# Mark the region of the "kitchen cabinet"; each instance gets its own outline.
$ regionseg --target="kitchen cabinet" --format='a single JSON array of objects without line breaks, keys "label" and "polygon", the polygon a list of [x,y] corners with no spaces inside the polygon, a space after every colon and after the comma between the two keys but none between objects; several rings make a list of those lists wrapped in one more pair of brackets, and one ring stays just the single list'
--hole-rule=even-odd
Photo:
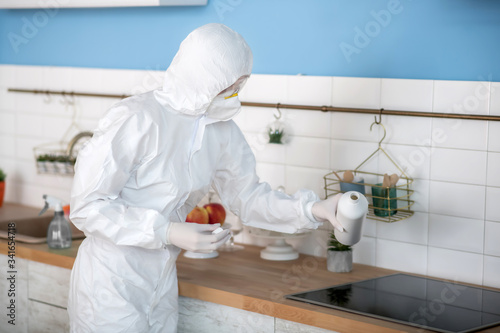
[{"label": "kitchen cabinet", "polygon": [[238,309],[223,305],[180,296],[179,299],[179,320],[178,331],[185,333],[214,332],[223,333],[245,332],[260,333],[286,333],[291,332],[302,333],[323,333],[334,332],[328,330],[289,321],[249,311]]},{"label": "kitchen cabinet", "polygon": [[33,261],[28,261],[29,273],[29,288],[28,299],[47,303],[62,308],[66,308],[68,296],[71,270]]},{"label": "kitchen cabinet", "polygon": [[29,321],[28,319],[29,332],[69,332],[69,318],[66,310],[69,288],[71,270],[33,261],[28,261],[28,305]]},{"label": "kitchen cabinet", "polygon": [[[69,287],[70,270],[46,264],[36,262],[19,258],[15,258],[16,271],[15,288],[15,326],[8,323],[9,318],[2,313],[2,320],[0,323],[0,333],[6,333],[69,332],[69,320],[66,309],[67,298]],[[1,300],[9,301],[8,292],[12,286],[8,279],[11,274],[5,269],[1,270],[0,277]],[[1,267],[5,268],[8,257],[5,255],[0,255]],[[8,305],[2,303],[2,309]]]},{"label": "kitchen cabinet", "polygon": [[29,329],[29,333],[59,333],[69,332],[69,319],[65,308],[60,308],[50,304],[47,304],[32,300],[28,300],[28,304],[29,318],[28,323]]},{"label": "kitchen cabinet", "polygon": [[181,296],[179,299],[179,318],[178,331],[187,333],[206,332],[218,332],[222,333],[247,332],[274,333],[274,319],[273,317],[227,306]]}]

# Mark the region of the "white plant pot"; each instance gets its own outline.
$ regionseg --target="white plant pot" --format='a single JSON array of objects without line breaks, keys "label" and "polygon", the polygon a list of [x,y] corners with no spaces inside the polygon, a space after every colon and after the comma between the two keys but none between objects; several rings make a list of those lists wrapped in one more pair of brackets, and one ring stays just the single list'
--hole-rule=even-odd
[{"label": "white plant pot", "polygon": [[46,169],[47,173],[57,173],[57,169],[56,162],[48,161],[46,163]]},{"label": "white plant pot", "polygon": [[55,162],[56,169],[56,173],[61,174],[67,174],[68,172],[67,173],[66,163],[64,162]]},{"label": "white plant pot", "polygon": [[66,173],[69,174],[73,174],[74,172],[74,166],[73,164],[68,162],[67,164],[66,162]]},{"label": "white plant pot", "polygon": [[47,168],[46,163],[45,161],[37,161],[37,168],[39,173],[45,173],[47,172]]},{"label": "white plant pot", "polygon": [[327,251],[327,269],[332,272],[340,273],[349,272],[352,270],[352,265],[353,259],[352,250],[350,251]]}]

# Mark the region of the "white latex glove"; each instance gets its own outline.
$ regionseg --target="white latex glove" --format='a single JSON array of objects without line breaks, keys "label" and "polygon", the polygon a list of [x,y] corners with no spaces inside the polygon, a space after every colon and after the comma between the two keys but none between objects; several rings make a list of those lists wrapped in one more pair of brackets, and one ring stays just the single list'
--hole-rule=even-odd
[{"label": "white latex glove", "polygon": [[314,204],[311,209],[311,212],[315,218],[319,221],[324,222],[330,222],[333,226],[333,227],[341,232],[344,232],[344,228],[336,218],[337,206],[342,195],[341,193],[334,196],[330,197],[325,200],[319,201]]},{"label": "white latex glove", "polygon": [[171,223],[171,224],[167,232],[167,241],[172,244],[186,250],[195,252],[204,251],[211,251],[215,250],[220,246],[229,240],[230,237],[229,230],[225,230],[216,234],[211,233],[221,225],[219,224],[201,224],[184,222],[182,223]]}]

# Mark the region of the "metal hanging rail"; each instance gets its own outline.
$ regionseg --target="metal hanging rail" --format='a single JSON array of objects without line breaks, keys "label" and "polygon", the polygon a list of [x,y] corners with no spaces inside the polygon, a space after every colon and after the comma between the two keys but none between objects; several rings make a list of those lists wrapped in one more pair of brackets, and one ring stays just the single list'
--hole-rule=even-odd
[{"label": "metal hanging rail", "polygon": [[45,95],[55,95],[76,96],[95,97],[116,98],[120,98],[122,99],[131,96],[124,94],[120,95],[116,94],[106,94],[92,93],[76,92],[70,91],[72,92],[62,91],[44,90],[28,89],[8,88],[8,92],[31,93]]},{"label": "metal hanging rail", "polygon": [[[377,109],[349,108],[328,106],[318,106],[274,103],[245,102],[241,101],[241,106],[274,108],[318,111],[327,112],[336,112],[380,115],[388,115],[437,118],[465,119],[470,120],[496,121],[500,121],[500,116],[469,114],[440,113],[416,111],[408,111]],[[9,88],[8,92],[31,93],[45,95],[56,95],[75,96],[94,97],[117,98],[122,98],[130,97],[130,95],[108,94],[73,92],[45,90],[25,89]]]}]

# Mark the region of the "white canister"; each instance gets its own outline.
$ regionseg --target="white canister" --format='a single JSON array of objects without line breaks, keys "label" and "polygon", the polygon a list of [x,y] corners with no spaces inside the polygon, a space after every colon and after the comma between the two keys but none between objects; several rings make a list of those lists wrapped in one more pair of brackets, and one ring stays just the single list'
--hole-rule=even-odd
[{"label": "white canister", "polygon": [[354,245],[360,241],[362,233],[362,227],[368,211],[368,202],[364,195],[355,191],[349,191],[342,195],[337,206],[337,213],[336,218],[344,228],[344,232],[341,232],[335,229],[335,236],[339,242],[345,245]]}]

